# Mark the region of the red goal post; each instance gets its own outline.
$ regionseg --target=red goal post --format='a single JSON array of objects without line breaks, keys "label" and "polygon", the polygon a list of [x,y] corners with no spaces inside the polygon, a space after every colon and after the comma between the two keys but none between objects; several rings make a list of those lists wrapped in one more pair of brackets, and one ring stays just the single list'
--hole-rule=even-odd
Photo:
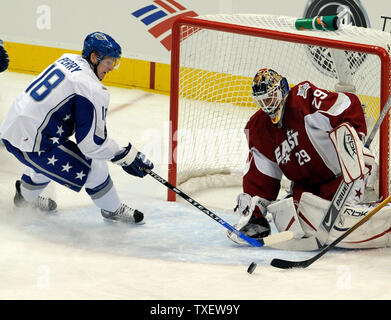
[{"label": "red goal post", "polygon": [[[335,90],[337,84],[351,84],[368,112],[368,135],[390,93],[390,69],[391,35],[380,31],[354,27],[347,27],[340,31],[331,32],[319,31],[296,31],[292,22],[296,18],[271,16],[243,15],[217,15],[192,18],[180,18],[174,23],[172,31],[170,112],[170,130],[168,182],[179,187],[183,182],[180,178],[182,168],[187,175],[185,182],[196,176],[210,176],[214,174],[208,167],[209,160],[211,166],[220,160],[216,157],[235,158],[232,151],[225,155],[218,150],[227,150],[227,147],[216,146],[214,151],[215,140],[225,139],[230,143],[237,138],[226,134],[239,131],[244,135],[243,131],[246,121],[256,109],[251,100],[249,86],[253,76],[259,68],[269,67],[286,76],[291,86],[306,79],[327,90]],[[385,197],[389,194],[390,157],[389,116],[387,115],[382,125],[373,151],[379,163],[379,176],[378,195]],[[246,156],[243,152],[243,139],[240,143],[241,154],[233,165],[224,163],[222,171],[224,176],[244,168]],[[220,120],[237,113],[243,113],[247,109],[240,124],[227,124]],[[209,159],[192,162],[196,158],[215,152]],[[175,193],[168,191],[168,201],[175,201]],[[344,63],[347,70],[339,70],[338,62]],[[210,109],[218,108],[212,114],[202,118]],[[218,129],[220,133],[210,133],[209,129]],[[201,138],[194,134],[194,130],[198,130]],[[209,135],[213,141],[207,141],[205,135]],[[185,139],[181,139],[181,131],[185,133]],[[316,60],[322,53],[326,56]],[[197,145],[202,140],[205,146]],[[238,63],[235,70],[231,66]],[[211,119],[216,113],[219,117]],[[201,111],[193,114],[196,109]],[[201,133],[206,130],[207,134]]]}]

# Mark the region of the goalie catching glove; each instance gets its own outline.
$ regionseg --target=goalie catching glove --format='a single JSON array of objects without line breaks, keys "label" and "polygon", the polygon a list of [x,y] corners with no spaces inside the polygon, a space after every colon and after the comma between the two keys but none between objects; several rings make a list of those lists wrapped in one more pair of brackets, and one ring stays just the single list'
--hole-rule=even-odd
[{"label": "goalie catching glove", "polygon": [[147,174],[146,170],[152,170],[154,166],[152,162],[146,158],[144,154],[140,152],[129,143],[127,147],[126,147],[110,161],[121,166],[128,173],[135,176],[139,177],[143,177]]},{"label": "goalie catching glove", "polygon": [[[252,197],[248,194],[242,193],[237,196],[237,204],[234,211],[240,215],[240,219],[238,223],[234,225],[236,229],[249,237],[256,239],[260,239],[270,235],[270,226],[268,222],[265,217],[267,213],[267,206],[272,202],[257,196]],[[236,243],[241,244],[248,244],[247,242],[236,235],[230,231],[227,231],[227,237]]]}]

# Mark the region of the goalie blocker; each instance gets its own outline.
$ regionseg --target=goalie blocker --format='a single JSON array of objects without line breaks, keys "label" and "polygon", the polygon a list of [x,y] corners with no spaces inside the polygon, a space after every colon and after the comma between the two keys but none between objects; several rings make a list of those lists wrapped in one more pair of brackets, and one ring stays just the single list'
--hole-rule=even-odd
[{"label": "goalie blocker", "polygon": [[365,148],[356,131],[351,125],[346,122],[341,124],[336,128],[330,132],[329,136],[334,145],[337,154],[343,177],[345,183],[348,184],[360,178],[364,178],[364,176],[368,174],[370,170],[375,164],[374,156],[372,154],[369,149]]}]

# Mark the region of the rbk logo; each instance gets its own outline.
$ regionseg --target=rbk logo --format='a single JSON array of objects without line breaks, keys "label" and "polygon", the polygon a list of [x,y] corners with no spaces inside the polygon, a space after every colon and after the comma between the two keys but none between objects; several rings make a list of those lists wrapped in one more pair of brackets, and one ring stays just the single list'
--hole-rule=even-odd
[{"label": "rbk logo", "polygon": [[173,0],[153,0],[154,4],[148,5],[132,13],[132,15],[138,19],[147,26],[149,27],[148,32],[152,34],[156,39],[160,40],[161,44],[169,51],[171,51],[171,29],[174,22],[177,18],[186,16],[191,17],[199,16],[198,14],[191,10],[187,10],[184,6]]},{"label": "rbk logo", "polygon": [[343,139],[344,144],[343,145],[346,152],[352,159],[355,159],[357,154],[357,153],[354,140],[351,134],[345,132],[344,137],[344,141]]}]

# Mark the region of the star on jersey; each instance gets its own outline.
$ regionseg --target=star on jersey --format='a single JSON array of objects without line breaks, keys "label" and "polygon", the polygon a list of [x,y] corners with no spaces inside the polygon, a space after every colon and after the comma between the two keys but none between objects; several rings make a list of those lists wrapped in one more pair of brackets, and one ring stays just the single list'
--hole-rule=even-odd
[{"label": "star on jersey", "polygon": [[59,138],[55,137],[52,137],[48,139],[50,140],[54,143],[52,144],[57,144],[55,143],[59,144]]},{"label": "star on jersey", "polygon": [[70,114],[66,114],[64,118],[62,119],[65,121],[69,120],[71,117],[71,115]]},{"label": "star on jersey", "polygon": [[301,85],[300,84],[298,90],[297,94],[298,96],[302,96],[305,100],[307,97],[307,92],[310,87],[309,83],[305,82],[307,83],[305,83]]},{"label": "star on jersey", "polygon": [[65,171],[69,173],[69,170],[73,167],[69,165],[69,162],[67,162],[66,165],[62,165],[62,170],[60,171]]},{"label": "star on jersey", "polygon": [[58,129],[56,133],[57,134],[60,136],[62,135],[63,132],[64,134],[64,131],[62,127],[63,126],[57,126]]},{"label": "star on jersey", "polygon": [[74,179],[78,179],[82,180],[84,176],[85,176],[87,175],[83,173],[83,171],[76,173],[76,178]]},{"label": "star on jersey", "polygon": [[50,164],[54,166],[56,161],[58,161],[58,158],[57,160],[53,154],[51,158],[46,158],[48,159],[48,163],[46,164]]},{"label": "star on jersey", "polygon": [[291,160],[290,158],[290,154],[286,154],[282,160],[281,159],[281,164],[285,165],[286,164]]},{"label": "star on jersey", "polygon": [[41,150],[37,152],[39,157],[40,156],[42,155],[40,154],[46,151]]}]

